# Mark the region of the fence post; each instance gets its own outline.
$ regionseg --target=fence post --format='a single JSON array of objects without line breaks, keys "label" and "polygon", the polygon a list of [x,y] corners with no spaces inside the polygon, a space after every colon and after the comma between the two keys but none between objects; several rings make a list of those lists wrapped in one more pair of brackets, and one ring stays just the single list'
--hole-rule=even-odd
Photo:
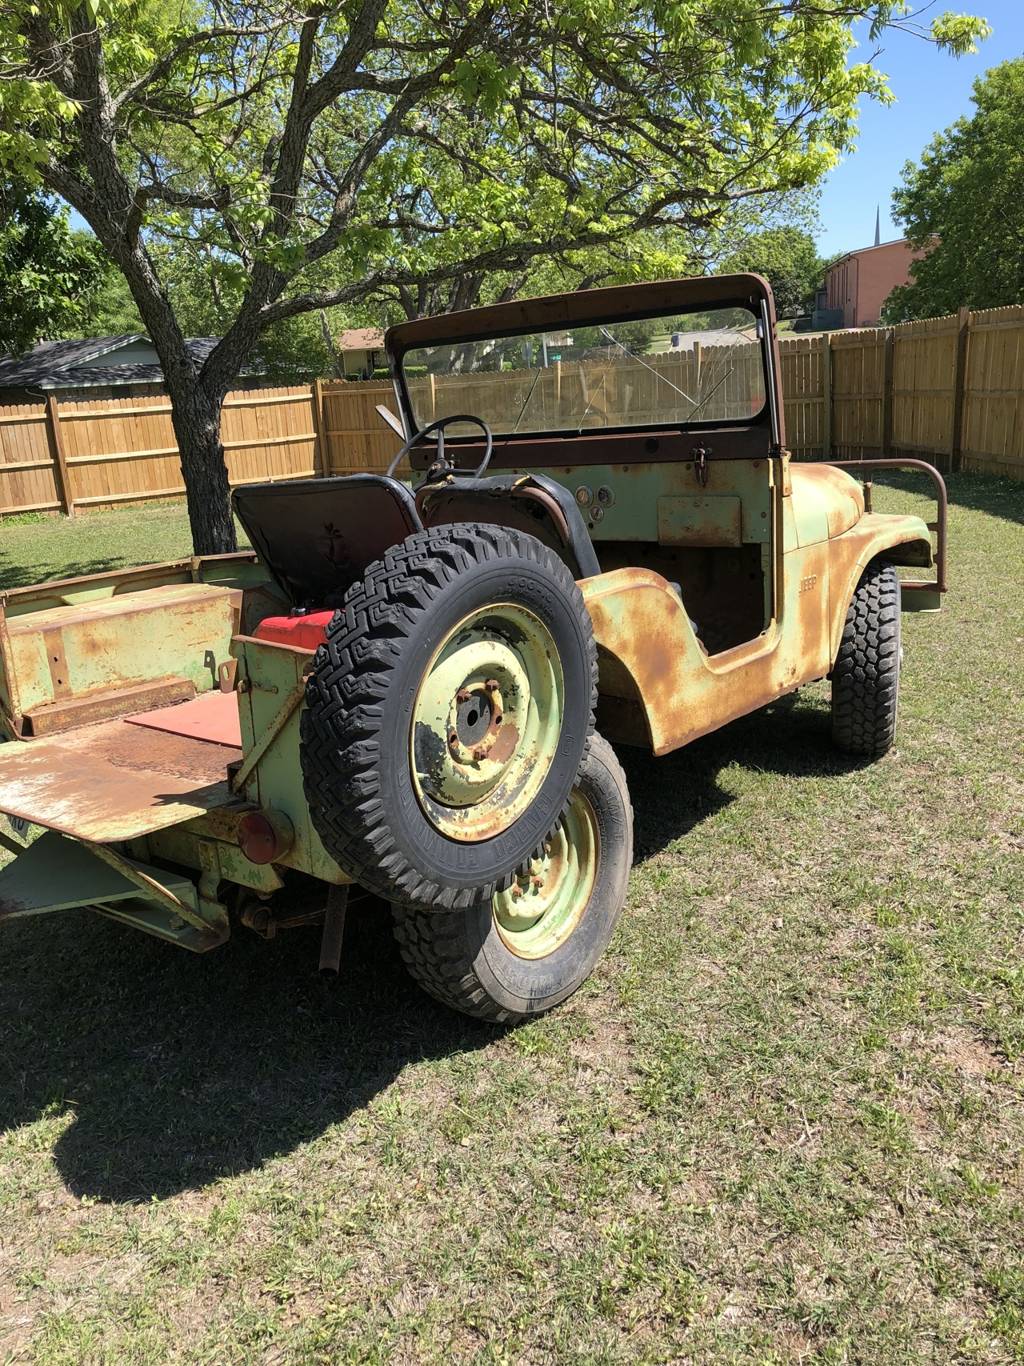
[{"label": "fence post", "polygon": [[884,457],[891,453],[893,438],[894,398],[894,347],[895,343],[894,330],[889,328],[885,331],[883,357],[881,444],[880,454]]},{"label": "fence post", "polygon": [[958,314],[958,325],[954,377],[952,423],[950,450],[950,472],[961,472],[963,460],[963,432],[966,403],[967,366],[971,315],[969,308],[961,307]]},{"label": "fence post", "polygon": [[825,460],[830,459],[832,452],[832,358],[831,333],[825,332],[822,336],[823,347],[822,356],[822,453]]},{"label": "fence post", "polygon": [[314,380],[311,393],[315,439],[315,455],[314,466],[320,476],[328,475],[328,451],[324,436],[323,389],[322,381],[319,377]]},{"label": "fence post", "polygon": [[70,481],[59,416],[58,400],[55,394],[49,393],[46,401],[47,429],[57,495],[59,500],[62,512],[69,517],[75,517],[75,508],[70,486]]}]

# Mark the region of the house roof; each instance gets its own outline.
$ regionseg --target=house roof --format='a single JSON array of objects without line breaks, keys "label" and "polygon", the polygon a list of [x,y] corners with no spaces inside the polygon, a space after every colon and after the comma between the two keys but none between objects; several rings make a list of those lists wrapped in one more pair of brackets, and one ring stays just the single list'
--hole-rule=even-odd
[{"label": "house roof", "polygon": [[[117,363],[117,352],[138,342],[148,343],[146,334],[123,334],[108,337],[42,342],[23,356],[0,359],[0,388],[32,388],[48,390],[135,383],[161,383],[163,379],[162,367],[157,363]],[[186,345],[194,361],[201,364],[217,344],[218,338],[187,338]],[[106,364],[95,364],[101,357],[109,357]],[[258,362],[247,373],[259,372]]]},{"label": "house roof", "polygon": [[898,245],[907,245],[907,239],[903,237],[898,239],[892,239],[888,241],[874,244],[866,247],[852,250],[839,257],[826,268],[826,273],[850,259],[871,252]]},{"label": "house roof", "polygon": [[383,330],[371,328],[357,328],[347,330],[341,333],[337,340],[338,348],[343,351],[383,350],[384,342]]}]

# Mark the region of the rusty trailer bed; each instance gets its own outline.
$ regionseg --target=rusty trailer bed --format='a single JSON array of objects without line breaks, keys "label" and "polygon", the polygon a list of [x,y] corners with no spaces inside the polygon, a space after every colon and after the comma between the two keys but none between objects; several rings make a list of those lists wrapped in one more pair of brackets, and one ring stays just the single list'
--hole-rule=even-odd
[{"label": "rusty trailer bed", "polygon": [[241,748],[183,734],[175,734],[119,719],[45,738],[0,744],[0,812],[96,844],[110,844],[131,839],[187,821],[231,800],[226,766],[241,759]]}]

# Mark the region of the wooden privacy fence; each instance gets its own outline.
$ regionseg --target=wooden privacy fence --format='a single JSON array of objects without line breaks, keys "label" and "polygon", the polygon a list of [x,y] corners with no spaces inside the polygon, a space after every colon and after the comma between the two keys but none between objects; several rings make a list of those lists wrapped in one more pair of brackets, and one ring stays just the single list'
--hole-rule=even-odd
[{"label": "wooden privacy fence", "polygon": [[[896,452],[927,456],[946,468],[980,471],[1024,479],[1024,305],[901,325],[812,336],[784,336],[779,346],[789,445],[797,457],[855,458]],[[181,495],[184,487],[166,396],[62,400],[0,406],[0,515],[34,510],[63,511]],[[461,409],[509,425],[527,400],[532,427],[547,421],[601,425],[618,417],[636,422],[682,416],[664,382],[686,393],[714,391],[708,417],[743,416],[756,396],[754,348],[742,344],[645,357],[640,361],[565,363],[541,371],[415,379],[412,387],[422,421]],[[384,469],[398,448],[397,438],[374,411],[377,404],[395,405],[389,383],[315,383],[235,391],[225,401],[222,431],[231,481],[236,485],[268,479]]]},{"label": "wooden privacy fence", "polygon": [[[62,401],[51,395],[44,404],[0,405],[0,514],[40,510],[71,512],[78,508],[182,495],[184,488],[168,399],[161,395],[114,399]],[[317,385],[242,390],[228,395],[224,406],[222,433],[230,477],[234,484],[317,473]]]},{"label": "wooden privacy fence", "polygon": [[798,456],[864,457],[904,453],[929,458],[947,470],[967,470],[1024,479],[1024,305],[960,314],[884,328],[838,332],[823,336],[784,338],[781,343],[782,381],[786,404],[788,444]]}]

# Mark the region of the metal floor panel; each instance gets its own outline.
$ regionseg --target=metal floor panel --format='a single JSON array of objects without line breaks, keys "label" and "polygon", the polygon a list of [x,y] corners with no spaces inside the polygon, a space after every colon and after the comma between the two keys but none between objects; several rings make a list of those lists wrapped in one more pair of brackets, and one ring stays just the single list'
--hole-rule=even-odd
[{"label": "metal floor panel", "polygon": [[242,747],[237,693],[214,690],[184,702],[133,715],[124,719],[134,725],[229,746]]},{"label": "metal floor panel", "polygon": [[0,744],[0,812],[89,841],[106,844],[130,839],[189,820],[232,799],[226,781],[226,766],[242,758],[240,748],[158,731],[116,720],[47,738]]}]

